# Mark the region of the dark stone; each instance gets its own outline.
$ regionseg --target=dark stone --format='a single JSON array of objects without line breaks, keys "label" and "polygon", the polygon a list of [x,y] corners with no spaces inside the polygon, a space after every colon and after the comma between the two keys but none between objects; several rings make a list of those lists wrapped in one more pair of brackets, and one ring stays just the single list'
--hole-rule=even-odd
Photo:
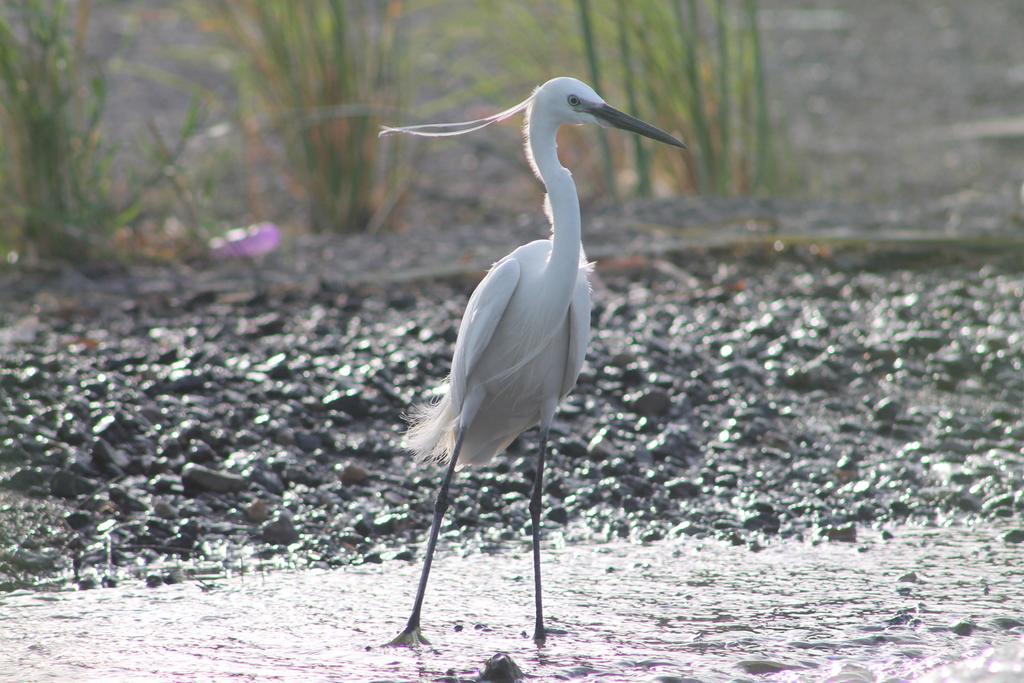
[{"label": "dark stone", "polygon": [[668,391],[655,387],[626,397],[625,403],[637,414],[646,417],[660,417],[668,414],[672,406],[672,399]]},{"label": "dark stone", "polygon": [[700,494],[701,490],[700,486],[693,482],[685,478],[677,478],[666,483],[665,487],[674,499],[688,499],[693,498]]},{"label": "dark stone", "polygon": [[823,535],[830,541],[836,542],[855,543],[857,540],[856,528],[853,524],[841,527],[830,527],[823,529]]},{"label": "dark stone", "polygon": [[800,390],[823,389],[834,389],[838,382],[838,374],[826,363],[824,358],[820,357],[795,367],[791,367],[787,369],[782,378],[783,383],[788,387]]},{"label": "dark stone", "polygon": [[560,506],[549,509],[546,515],[547,519],[553,522],[564,525],[568,523],[569,517],[568,511],[563,507]]},{"label": "dark stone", "polygon": [[765,675],[787,671],[796,668],[792,665],[769,660],[744,660],[737,663],[737,666],[745,672],[751,675]]},{"label": "dark stone", "polygon": [[264,466],[258,466],[253,468],[249,476],[254,484],[268,492],[278,496],[283,494],[285,490],[285,485],[282,479],[278,474],[268,467]]},{"label": "dark stone", "polygon": [[291,514],[286,510],[282,510],[275,519],[264,524],[261,528],[261,538],[266,542],[278,545],[289,545],[299,540],[299,534],[294,525]]},{"label": "dark stone", "polygon": [[187,394],[200,393],[206,388],[206,380],[203,376],[185,372],[175,374],[171,379],[163,384],[160,388],[162,393],[171,394]]},{"label": "dark stone", "polygon": [[373,529],[375,534],[390,534],[403,531],[413,526],[413,522],[409,515],[401,512],[378,514],[373,520]]},{"label": "dark stone", "polygon": [[95,436],[103,438],[113,442],[123,439],[125,435],[124,427],[119,423],[117,417],[111,413],[103,416],[93,425],[92,432]]},{"label": "dark stone", "polygon": [[351,388],[335,390],[330,392],[322,399],[322,403],[325,407],[342,411],[355,418],[364,418],[370,415],[371,407],[365,391],[351,386]]},{"label": "dark stone", "polygon": [[155,493],[172,494],[183,494],[184,488],[181,478],[170,473],[161,473],[151,478],[149,482],[150,487]]},{"label": "dark stone", "polygon": [[295,443],[304,453],[310,453],[322,447],[322,439],[317,435],[313,433],[304,431],[300,431],[295,433]]},{"label": "dark stone", "polygon": [[965,620],[957,623],[951,628],[953,633],[959,636],[968,636],[972,634],[977,627],[970,621]]},{"label": "dark stone", "polygon": [[372,518],[368,519],[366,514],[361,514],[354,519],[352,524],[354,532],[364,538],[370,537],[373,532]]},{"label": "dark stone", "polygon": [[896,420],[901,411],[901,407],[897,401],[890,397],[885,397],[877,402],[873,408],[873,412],[875,419],[882,423],[890,423]]},{"label": "dark stone", "polygon": [[910,350],[922,353],[926,353],[935,352],[942,348],[948,341],[948,335],[937,332],[917,330],[910,330],[905,332],[901,332],[893,335],[892,340],[895,344],[901,345],[906,347]]},{"label": "dark stone", "polygon": [[1003,541],[1008,544],[1017,544],[1024,543],[1024,529],[1019,528],[1008,531],[1003,537]]},{"label": "dark stone", "polygon": [[772,534],[777,533],[781,525],[780,519],[774,513],[757,512],[756,514],[750,515],[744,518],[742,524],[745,529],[750,530],[761,530]]},{"label": "dark stone", "polygon": [[282,478],[286,481],[295,484],[300,484],[312,487],[316,487],[323,483],[323,479],[312,467],[295,464],[288,464],[282,473]]},{"label": "dark stone", "polygon": [[192,441],[188,447],[185,455],[187,460],[192,463],[205,464],[214,463],[219,459],[216,452],[211,446],[203,441]]},{"label": "dark stone", "polygon": [[141,500],[142,492],[135,490],[127,490],[120,486],[111,486],[108,493],[111,502],[115,504],[121,512],[135,513],[144,512],[149,509],[148,505]]},{"label": "dark stone", "polygon": [[77,510],[68,513],[65,517],[65,520],[70,527],[75,530],[80,530],[84,528],[92,522],[92,515],[86,511]]},{"label": "dark stone", "polygon": [[992,619],[992,623],[998,628],[1005,630],[1012,630],[1024,627],[1024,621],[1014,617],[997,617]]},{"label": "dark stone", "polygon": [[96,438],[93,444],[91,455],[93,463],[102,471],[119,476],[130,464],[130,458],[124,451],[111,445],[108,441],[103,438]]},{"label": "dark stone", "polygon": [[50,482],[50,489],[52,494],[56,496],[68,499],[76,498],[81,495],[94,492],[98,487],[97,483],[85,477],[67,470],[59,470],[53,477]]},{"label": "dark stone", "polygon": [[244,512],[247,520],[253,523],[262,523],[268,520],[270,514],[268,506],[263,500],[257,499],[245,507]]},{"label": "dark stone", "polygon": [[6,488],[16,491],[24,492],[37,487],[45,486],[50,478],[47,473],[43,468],[26,466],[19,469],[6,479],[3,483]]},{"label": "dark stone", "polygon": [[340,482],[347,486],[363,484],[369,477],[369,471],[357,464],[353,463],[346,463],[341,469],[339,477]]},{"label": "dark stone", "polygon": [[186,490],[222,493],[236,492],[244,490],[248,487],[249,483],[246,478],[232,473],[212,469],[193,463],[187,463],[182,470],[181,480]]},{"label": "dark stone", "polygon": [[487,660],[478,680],[493,683],[514,683],[521,680],[524,676],[523,672],[509,655],[504,653],[498,653]]}]

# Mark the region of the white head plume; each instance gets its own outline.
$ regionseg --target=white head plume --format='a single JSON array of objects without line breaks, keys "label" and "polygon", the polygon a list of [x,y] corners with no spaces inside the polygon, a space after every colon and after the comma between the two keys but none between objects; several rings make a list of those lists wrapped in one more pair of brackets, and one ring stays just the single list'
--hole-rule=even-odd
[{"label": "white head plume", "polygon": [[488,117],[461,122],[425,124],[401,127],[395,127],[383,126],[378,137],[383,137],[394,134],[406,134],[425,137],[448,137],[461,135],[479,130],[494,123],[503,121],[517,114],[527,108],[533,99],[533,94],[529,98],[510,108]]}]

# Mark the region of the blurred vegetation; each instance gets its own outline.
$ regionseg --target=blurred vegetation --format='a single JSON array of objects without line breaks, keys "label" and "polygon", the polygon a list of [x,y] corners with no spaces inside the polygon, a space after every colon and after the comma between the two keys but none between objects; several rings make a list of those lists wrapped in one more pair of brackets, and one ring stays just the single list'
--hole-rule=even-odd
[{"label": "blurred vegetation", "polygon": [[43,254],[62,257],[99,252],[108,244],[112,230],[130,216],[119,216],[110,197],[108,170],[110,158],[100,149],[99,121],[106,99],[105,81],[100,73],[90,72],[83,54],[84,38],[89,19],[90,3],[81,2],[75,17],[70,16],[65,2],[41,0],[15,0],[0,16],[0,124],[4,132],[4,173],[0,181],[0,239],[6,248],[24,244]]},{"label": "blurred vegetation", "polygon": [[75,12],[62,0],[15,0],[0,10],[0,140],[0,246],[7,254],[25,252],[35,257],[77,260],[113,255],[114,236],[140,213],[142,193],[163,176],[195,129],[199,108],[196,100],[182,130],[180,142],[173,148],[160,143],[149,148],[156,170],[115,194],[112,168],[113,148],[104,144],[100,131],[100,121],[107,102],[107,75],[86,56],[85,43],[93,4],[88,0],[74,2]]},{"label": "blurred vegetation", "polygon": [[[274,179],[284,179],[288,194],[307,203],[310,230],[346,232],[378,229],[393,214],[413,176],[411,161],[401,140],[376,138],[381,122],[419,121],[484,100],[505,107],[553,75],[574,74],[588,80],[612,103],[687,140],[691,151],[683,155],[635,136],[570,129],[568,136],[597,135],[598,145],[565,145],[565,152],[593,195],[617,199],[693,192],[727,194],[777,191],[782,184],[775,137],[768,113],[756,0],[668,0],[650,3],[624,0],[538,0],[529,3],[422,0],[214,0],[176,9],[219,44],[214,53],[190,47],[182,61],[224,64],[238,86],[239,99],[224,102],[249,146],[280,160]],[[114,147],[105,141],[100,128],[107,101],[107,66],[90,59],[85,48],[92,6],[91,0],[12,0],[0,6],[0,246],[3,252],[71,260],[141,251],[150,224],[175,221],[198,246],[206,224],[191,184],[220,184],[210,174],[254,177],[267,171],[242,158],[194,160],[192,169],[177,163],[187,141],[197,134],[199,103],[195,98],[176,142],[167,142],[151,121],[147,138],[131,150],[155,170],[148,173],[113,163]],[[248,198],[263,214],[274,199]],[[157,198],[146,190],[159,182],[168,189]],[[124,5],[142,11],[147,5],[136,1]]]},{"label": "blurred vegetation", "polygon": [[280,2],[276,0],[219,0],[197,6],[201,26],[222,36],[228,48],[238,55],[236,72],[251,115],[267,117],[269,125],[259,127],[262,133],[276,134],[284,143],[287,173],[308,199],[311,228],[315,231],[353,232],[380,225],[394,206],[402,172],[397,146],[382,146],[376,137],[384,115],[394,116],[408,87],[406,49],[399,30],[403,4],[397,0],[324,0],[316,2]]},{"label": "blurred vegetation", "polygon": [[599,130],[603,189],[608,193],[641,196],[695,192],[729,195],[777,190],[783,183],[776,157],[777,142],[769,116],[756,0],[668,0],[656,2],[630,2],[626,0],[541,0],[531,3],[509,3],[493,0],[462,8],[470,42],[501,66],[487,73],[474,72],[474,64],[463,64],[461,76],[477,84],[481,92],[521,91],[554,75],[551,64],[559,64],[558,72],[583,75],[608,100],[686,140],[691,150],[686,156],[635,136],[607,136]]}]

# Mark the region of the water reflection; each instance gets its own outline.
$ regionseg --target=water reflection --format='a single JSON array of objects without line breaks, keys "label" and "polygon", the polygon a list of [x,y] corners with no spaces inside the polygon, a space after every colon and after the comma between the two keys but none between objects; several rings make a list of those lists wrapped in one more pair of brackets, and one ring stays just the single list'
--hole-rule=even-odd
[{"label": "water reflection", "polygon": [[903,529],[890,540],[864,533],[860,545],[779,543],[760,552],[690,539],[644,546],[622,545],[552,548],[545,554],[545,588],[551,628],[565,630],[538,650],[527,633],[533,620],[529,554],[518,547],[495,555],[439,558],[424,610],[424,630],[433,645],[418,651],[380,647],[401,628],[418,574],[417,563],[393,563],[332,571],[285,572],[228,579],[205,591],[197,584],[53,594],[16,593],[0,598],[0,680],[35,680],[431,680],[452,675],[471,678],[495,652],[508,652],[527,675],[546,680],[821,680],[852,681],[915,677],[948,662],[982,653],[988,646],[1019,642],[1005,657],[1020,656],[1024,631],[1024,547],[1001,542],[1002,529]]}]

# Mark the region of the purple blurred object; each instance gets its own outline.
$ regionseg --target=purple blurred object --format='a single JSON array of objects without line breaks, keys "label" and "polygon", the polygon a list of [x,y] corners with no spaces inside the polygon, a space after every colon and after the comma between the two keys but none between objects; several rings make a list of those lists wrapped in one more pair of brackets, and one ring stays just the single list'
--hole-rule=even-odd
[{"label": "purple blurred object", "polygon": [[224,258],[255,258],[271,252],[278,248],[281,242],[281,232],[276,224],[269,222],[263,222],[244,228],[236,228],[229,231],[222,237],[212,239],[210,243],[211,252],[214,256]]}]

